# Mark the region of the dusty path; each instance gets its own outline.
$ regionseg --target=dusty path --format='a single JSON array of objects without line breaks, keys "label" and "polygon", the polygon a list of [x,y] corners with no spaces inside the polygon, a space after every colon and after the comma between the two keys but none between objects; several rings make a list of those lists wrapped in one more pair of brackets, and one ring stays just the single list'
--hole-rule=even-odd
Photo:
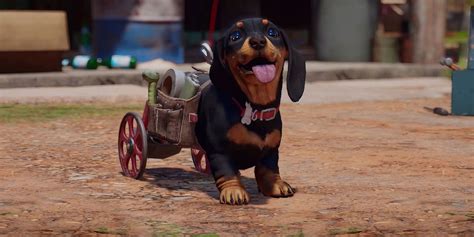
[{"label": "dusty path", "polygon": [[284,128],[280,167],[284,178],[299,189],[295,197],[286,199],[268,199],[258,194],[252,170],[243,171],[244,180],[252,199],[250,205],[240,207],[220,205],[216,198],[218,194],[211,178],[193,171],[188,149],[170,159],[149,161],[144,181],[136,181],[121,175],[116,152],[116,134],[121,115],[102,116],[91,118],[66,118],[28,124],[24,122],[0,123],[0,208],[0,235],[19,236],[69,234],[91,236],[103,234],[120,235],[181,235],[210,233],[224,236],[245,235],[304,235],[308,236],[356,233],[366,236],[381,234],[430,235],[436,233],[474,236],[474,117],[440,117],[424,111],[423,106],[441,106],[449,108],[449,97],[439,99],[424,99],[378,102],[358,102],[322,105],[283,105]]}]

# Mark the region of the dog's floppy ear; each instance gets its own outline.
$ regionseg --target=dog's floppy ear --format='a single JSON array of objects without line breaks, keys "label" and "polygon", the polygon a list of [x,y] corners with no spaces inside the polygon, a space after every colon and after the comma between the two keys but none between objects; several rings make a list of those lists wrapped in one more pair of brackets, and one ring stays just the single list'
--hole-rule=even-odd
[{"label": "dog's floppy ear", "polygon": [[216,88],[220,89],[224,89],[228,86],[227,79],[229,72],[229,70],[225,62],[224,56],[225,45],[224,38],[220,38],[217,42],[216,40],[213,47],[213,58],[209,73],[210,79]]},{"label": "dog's floppy ear", "polygon": [[301,54],[294,49],[292,45],[291,45],[287,36],[282,30],[281,32],[284,40],[288,51],[288,61],[287,84],[287,91],[290,98],[293,102],[298,102],[304,92],[306,71],[305,61]]}]

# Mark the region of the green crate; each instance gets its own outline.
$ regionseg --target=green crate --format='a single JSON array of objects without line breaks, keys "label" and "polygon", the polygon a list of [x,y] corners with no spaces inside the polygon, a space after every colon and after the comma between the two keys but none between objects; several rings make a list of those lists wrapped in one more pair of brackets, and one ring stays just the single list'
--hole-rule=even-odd
[{"label": "green crate", "polygon": [[460,70],[458,71],[453,71],[452,78],[452,114],[457,115],[469,115],[474,116],[474,70]]}]

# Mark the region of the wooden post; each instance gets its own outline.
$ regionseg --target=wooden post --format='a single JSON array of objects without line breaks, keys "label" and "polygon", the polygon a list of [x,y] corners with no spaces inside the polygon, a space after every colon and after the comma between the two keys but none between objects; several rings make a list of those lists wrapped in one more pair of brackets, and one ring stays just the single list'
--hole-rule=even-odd
[{"label": "wooden post", "polygon": [[444,56],[444,41],[446,26],[446,13],[447,5],[446,0],[411,0],[412,11],[412,28],[411,33],[413,41],[413,63],[438,63],[441,57]]}]

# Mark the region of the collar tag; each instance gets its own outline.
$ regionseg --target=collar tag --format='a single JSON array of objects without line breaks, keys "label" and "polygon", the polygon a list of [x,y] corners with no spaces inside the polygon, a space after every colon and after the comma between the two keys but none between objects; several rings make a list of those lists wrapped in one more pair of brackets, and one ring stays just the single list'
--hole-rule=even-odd
[{"label": "collar tag", "polygon": [[252,120],[252,108],[250,104],[251,103],[246,102],[245,105],[246,106],[245,109],[244,114],[241,119],[241,123],[243,124],[250,125]]}]

